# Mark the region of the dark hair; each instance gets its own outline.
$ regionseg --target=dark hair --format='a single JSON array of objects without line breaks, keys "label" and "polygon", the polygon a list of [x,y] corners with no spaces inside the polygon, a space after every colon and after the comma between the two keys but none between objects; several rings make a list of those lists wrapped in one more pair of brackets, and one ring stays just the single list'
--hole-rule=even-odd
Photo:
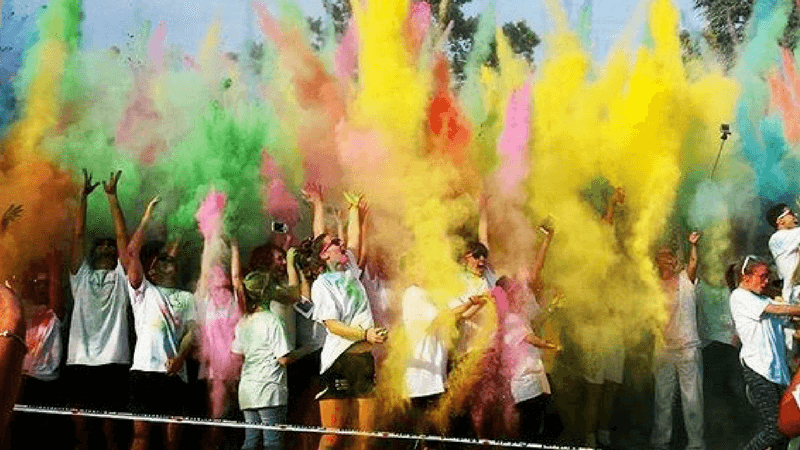
[{"label": "dark hair", "polygon": [[281,247],[271,242],[269,242],[255,248],[252,250],[248,266],[248,271],[253,271],[260,270],[271,271],[274,267],[274,254],[276,251],[285,255],[286,251]]},{"label": "dark hair", "polygon": [[777,222],[779,215],[783,214],[784,210],[788,208],[788,205],[784,203],[778,203],[770,208],[767,212],[765,217],[770,226],[777,229]]},{"label": "dark hair", "polygon": [[727,269],[725,273],[725,277],[726,283],[728,287],[731,291],[737,289],[738,285],[739,278],[737,276],[737,264],[730,264]]},{"label": "dark hair", "polygon": [[325,244],[326,233],[314,238],[306,238],[297,246],[296,261],[297,266],[309,282],[313,282],[319,274],[323,272],[326,266],[325,262],[320,258],[320,253]]},{"label": "dark hair", "polygon": [[488,248],[483,244],[479,242],[475,241],[471,241],[466,244],[466,251],[464,252],[464,256],[472,255],[473,257],[478,258],[483,257],[488,258],[489,252]]}]

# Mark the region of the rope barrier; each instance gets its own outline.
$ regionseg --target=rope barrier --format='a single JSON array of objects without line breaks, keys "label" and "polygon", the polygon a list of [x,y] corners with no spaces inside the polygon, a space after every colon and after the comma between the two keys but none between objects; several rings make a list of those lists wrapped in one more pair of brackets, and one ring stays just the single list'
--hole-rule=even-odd
[{"label": "rope barrier", "polygon": [[73,416],[81,416],[91,418],[106,418],[120,420],[145,421],[155,423],[170,423],[245,429],[250,428],[273,431],[323,434],[336,434],[350,436],[363,436],[384,439],[396,439],[418,441],[451,443],[475,446],[493,446],[507,448],[524,448],[546,450],[593,450],[586,447],[556,446],[534,443],[527,443],[486,439],[476,439],[448,437],[433,435],[420,435],[379,431],[366,431],[292,425],[269,425],[228,420],[175,416],[145,415],[120,412],[107,412],[70,408],[45,407],[16,404],[14,408],[15,412]]}]

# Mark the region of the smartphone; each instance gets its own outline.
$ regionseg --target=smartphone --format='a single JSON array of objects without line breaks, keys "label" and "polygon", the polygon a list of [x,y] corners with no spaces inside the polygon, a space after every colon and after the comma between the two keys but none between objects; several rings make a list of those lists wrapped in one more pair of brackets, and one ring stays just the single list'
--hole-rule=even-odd
[{"label": "smartphone", "polygon": [[272,231],[276,233],[280,233],[284,234],[288,232],[288,227],[286,224],[281,222],[273,221],[272,224]]}]

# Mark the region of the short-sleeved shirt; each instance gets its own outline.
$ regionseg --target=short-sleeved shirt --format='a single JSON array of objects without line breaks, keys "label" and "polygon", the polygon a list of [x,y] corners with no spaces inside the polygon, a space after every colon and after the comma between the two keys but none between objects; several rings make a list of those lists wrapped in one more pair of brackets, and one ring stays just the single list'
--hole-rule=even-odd
[{"label": "short-sleeved shirt", "polygon": [[[348,249],[347,254],[348,260],[343,271],[327,272],[319,276],[312,285],[311,297],[314,304],[313,317],[315,321],[322,323],[326,320],[337,320],[349,326],[367,329],[374,325],[369,303],[365,290],[359,279],[360,273],[352,253]],[[324,373],[340,355],[356,342],[328,332],[322,348],[320,373]]]},{"label": "short-sleeved shirt", "polygon": [[512,375],[510,382],[511,392],[516,404],[536,397],[544,393],[550,393],[550,386],[546,376],[545,368],[541,358],[541,350],[525,341],[525,337],[532,332],[529,323],[519,314],[510,313],[505,316],[503,327],[503,335],[505,351],[509,356],[508,361]]},{"label": "short-sleeved shirt", "polygon": [[742,288],[738,288],[732,292],[730,299],[731,312],[742,346],[740,353],[740,360],[755,372],[774,383],[787,386],[790,380],[786,359],[786,349],[783,337],[783,319],[775,315],[768,314],[763,311],[771,303],[767,297],[755,294]]},{"label": "short-sleeved shirt", "polygon": [[234,340],[231,346],[231,351],[244,357],[239,386],[239,401],[241,409],[249,409],[287,405],[288,397],[287,369],[278,363],[278,358],[285,356],[291,351],[286,335],[284,324],[280,318],[270,311],[259,311],[243,316],[236,327]]},{"label": "short-sleeved shirt", "polygon": [[697,326],[697,315],[695,285],[689,278],[685,270],[678,273],[677,286],[677,291],[667,292],[669,319],[664,333],[667,348],[677,349],[700,346],[700,341]]},{"label": "short-sleeved shirt", "polygon": [[23,362],[23,373],[34,378],[44,381],[53,381],[59,377],[59,368],[63,352],[63,347],[61,329],[61,322],[53,310],[43,306],[38,306],[26,310],[27,319],[26,342],[28,351]]},{"label": "short-sleeved shirt", "polygon": [[85,260],[76,273],[70,275],[70,282],[74,303],[70,325],[67,358],[67,365],[75,364],[93,366],[109,364],[129,364],[131,360],[129,337],[128,301],[127,279],[122,265],[118,262],[114,270],[92,270]]},{"label": "short-sleeved shirt", "polygon": [[[496,276],[488,267],[481,278],[469,272],[461,272],[460,277],[464,287],[462,294],[451,301],[449,307],[454,308],[469,302],[471,297],[488,293],[496,285]],[[474,350],[474,338],[481,326],[486,320],[485,309],[482,308],[475,314],[472,317],[461,320],[459,325],[460,337],[456,350],[456,354],[462,354]]]},{"label": "short-sleeved shirt", "polygon": [[[187,331],[189,323],[194,321],[196,317],[194,295],[190,292],[173,288],[167,288],[154,285],[144,278],[141,285],[135,289],[129,284],[129,295],[133,311],[135,330],[137,339],[134,351],[132,370],[166,373],[168,360],[177,356],[181,341]],[[180,369],[178,374],[183,381],[188,381],[185,366]]]},{"label": "short-sleeved shirt", "polygon": [[800,226],[795,228],[786,230],[778,230],[769,238],[769,249],[776,263],[779,275],[783,280],[783,285],[782,294],[785,301],[794,302],[798,301],[796,289],[793,293],[793,280],[795,272],[800,261]]},{"label": "short-sleeved shirt", "polygon": [[426,291],[416,286],[411,286],[405,292],[402,299],[402,317],[413,353],[407,362],[405,375],[406,385],[411,398],[428,396],[442,393],[445,389],[447,362],[447,352],[444,342],[429,328],[438,314],[438,310],[431,301]]}]

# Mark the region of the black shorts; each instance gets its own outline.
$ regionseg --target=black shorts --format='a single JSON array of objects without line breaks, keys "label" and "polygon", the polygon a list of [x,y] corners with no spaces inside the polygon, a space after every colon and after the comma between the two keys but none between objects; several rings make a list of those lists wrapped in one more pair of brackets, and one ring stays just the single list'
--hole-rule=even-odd
[{"label": "black shorts", "polygon": [[177,376],[169,376],[165,373],[153,372],[130,371],[130,385],[129,408],[131,413],[140,414],[170,416],[179,416],[185,413],[187,385]]},{"label": "black shorts", "polygon": [[317,400],[334,399],[361,398],[373,397],[375,393],[375,365],[374,358],[371,352],[362,353],[344,353],[340,355],[330,368],[321,375],[323,389],[317,396]]},{"label": "black shorts", "polygon": [[128,397],[129,366],[124,364],[109,364],[100,366],[68,365],[65,369],[65,378],[69,395],[70,406],[83,409],[106,412],[118,412],[125,411]]}]

